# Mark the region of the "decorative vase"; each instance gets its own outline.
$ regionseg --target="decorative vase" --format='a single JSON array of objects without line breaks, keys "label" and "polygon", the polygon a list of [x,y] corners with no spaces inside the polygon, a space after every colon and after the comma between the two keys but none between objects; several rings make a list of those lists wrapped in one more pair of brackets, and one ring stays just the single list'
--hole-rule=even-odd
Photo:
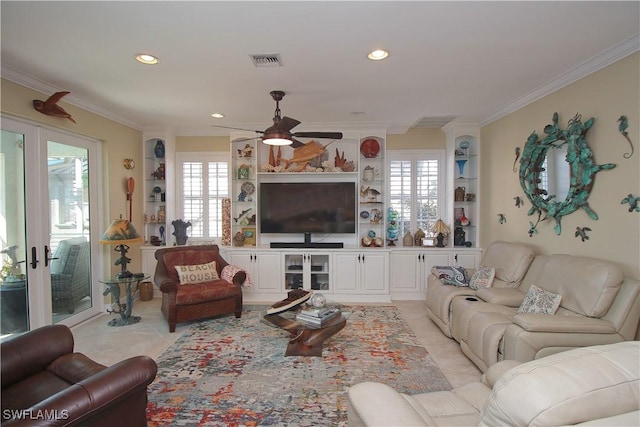
[{"label": "decorative vase", "polygon": [[467,162],[467,160],[465,159],[458,159],[460,160],[456,160],[456,162],[458,166],[460,177],[460,178],[464,178],[464,168]]},{"label": "decorative vase", "polygon": [[466,233],[462,227],[456,227],[454,231],[454,245],[457,246],[465,246],[466,237]]},{"label": "decorative vase", "polygon": [[186,222],[180,219],[172,221],[172,224],[174,228],[174,232],[172,234],[176,237],[176,241],[177,245],[186,245],[188,237],[187,232],[187,228],[192,225],[190,221]]},{"label": "decorative vase", "polygon": [[409,231],[408,230],[403,238],[403,246],[413,246],[413,237]]},{"label": "decorative vase", "polygon": [[163,141],[159,139],[158,139],[154,148],[154,153],[155,157],[160,159],[165,157],[165,146]]}]

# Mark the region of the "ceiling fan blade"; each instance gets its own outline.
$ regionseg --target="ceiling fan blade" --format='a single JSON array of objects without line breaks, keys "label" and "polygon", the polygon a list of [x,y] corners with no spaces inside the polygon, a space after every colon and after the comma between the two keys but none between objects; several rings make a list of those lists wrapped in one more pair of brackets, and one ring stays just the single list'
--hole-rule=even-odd
[{"label": "ceiling fan blade", "polygon": [[294,137],[307,138],[315,138],[336,139],[342,139],[343,135],[341,132],[297,132],[293,134]]},{"label": "ceiling fan blade", "polygon": [[292,142],[292,144],[290,145],[292,148],[296,148],[304,146],[305,144],[298,140],[294,138],[291,138]]},{"label": "ceiling fan blade", "polygon": [[278,122],[274,124],[274,128],[280,131],[284,131],[288,132],[293,128],[301,123],[301,122],[295,119],[286,116],[281,118]]},{"label": "ceiling fan blade", "polygon": [[247,137],[243,137],[237,138],[231,141],[232,142],[234,143],[239,142],[250,141],[261,138],[260,136],[258,136],[251,138]]},{"label": "ceiling fan blade", "polygon": [[219,125],[210,125],[213,127],[228,129],[243,131],[254,132],[261,134],[265,133],[263,132],[265,131],[247,129],[243,128],[232,127]]}]

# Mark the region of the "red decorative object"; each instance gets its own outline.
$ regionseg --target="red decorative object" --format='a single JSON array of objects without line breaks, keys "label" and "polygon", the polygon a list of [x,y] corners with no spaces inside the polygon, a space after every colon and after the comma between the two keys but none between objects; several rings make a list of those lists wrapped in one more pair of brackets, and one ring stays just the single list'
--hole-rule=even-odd
[{"label": "red decorative object", "polygon": [[376,158],[380,151],[380,146],[379,142],[375,139],[371,138],[367,138],[362,142],[360,147],[360,151],[363,156],[367,158]]},{"label": "red decorative object", "polygon": [[62,92],[57,92],[50,96],[46,101],[38,100],[33,100],[33,105],[35,110],[49,116],[57,117],[62,118],[66,118],[75,123],[76,123],[72,116],[61,107],[56,104],[59,100],[71,92],[65,91],[60,91]]}]

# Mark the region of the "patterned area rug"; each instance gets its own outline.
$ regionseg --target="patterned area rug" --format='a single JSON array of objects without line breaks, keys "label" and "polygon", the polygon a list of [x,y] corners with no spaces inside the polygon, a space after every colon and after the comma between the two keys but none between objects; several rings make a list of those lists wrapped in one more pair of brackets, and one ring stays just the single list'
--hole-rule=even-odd
[{"label": "patterned area rug", "polygon": [[287,425],[292,426],[347,425],[347,387],[365,381],[383,382],[402,392],[413,394],[421,392],[452,389],[450,385],[394,306],[348,306],[343,310],[353,312],[345,328],[324,343],[323,357],[284,357],[289,335],[284,331],[265,323],[261,318],[266,306],[245,306],[241,320],[232,316],[205,321],[192,325],[177,342],[160,356],[156,380],[149,386],[148,426],[174,426]]}]

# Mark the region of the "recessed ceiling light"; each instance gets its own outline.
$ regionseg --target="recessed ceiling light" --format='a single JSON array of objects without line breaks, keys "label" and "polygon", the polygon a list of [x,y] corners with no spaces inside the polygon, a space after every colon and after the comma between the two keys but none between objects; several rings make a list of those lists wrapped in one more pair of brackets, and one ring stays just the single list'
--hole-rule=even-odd
[{"label": "recessed ceiling light", "polygon": [[225,117],[224,114],[220,113],[213,113],[212,112],[211,117],[215,118],[220,119]]},{"label": "recessed ceiling light", "polygon": [[154,65],[158,63],[159,62],[158,58],[149,54],[139,53],[135,56],[136,60],[144,64],[150,65]]},{"label": "recessed ceiling light", "polygon": [[368,58],[375,61],[379,60],[383,60],[389,56],[388,52],[384,50],[379,49],[373,51],[368,54]]}]

